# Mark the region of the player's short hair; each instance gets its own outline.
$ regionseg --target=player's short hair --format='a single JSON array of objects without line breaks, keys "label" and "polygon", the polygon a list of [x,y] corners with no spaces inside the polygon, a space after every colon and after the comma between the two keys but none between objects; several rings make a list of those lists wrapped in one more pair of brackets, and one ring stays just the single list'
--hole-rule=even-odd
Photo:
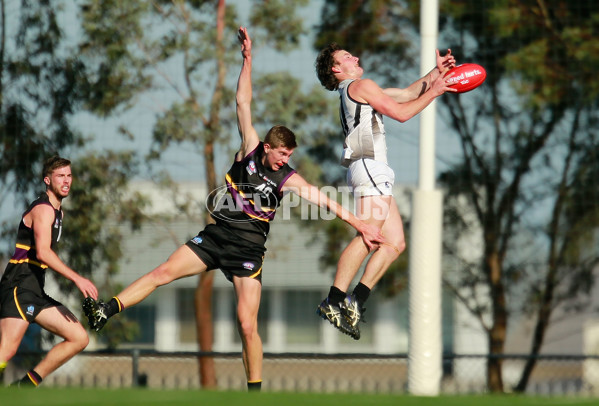
[{"label": "player's short hair", "polygon": [[42,171],[42,181],[46,177],[50,177],[55,170],[71,165],[71,161],[67,159],[61,157],[57,155],[55,155],[45,160]]},{"label": "player's short hair", "polygon": [[316,59],[315,65],[317,76],[321,84],[328,90],[332,91],[338,89],[339,82],[332,70],[335,63],[334,56],[335,52],[343,49],[336,43],[330,43],[328,46],[321,50]]},{"label": "player's short hair", "polygon": [[297,147],[296,136],[291,130],[286,127],[281,125],[277,125],[272,127],[265,136],[264,143],[269,144],[273,148],[284,147],[290,149],[294,149]]}]

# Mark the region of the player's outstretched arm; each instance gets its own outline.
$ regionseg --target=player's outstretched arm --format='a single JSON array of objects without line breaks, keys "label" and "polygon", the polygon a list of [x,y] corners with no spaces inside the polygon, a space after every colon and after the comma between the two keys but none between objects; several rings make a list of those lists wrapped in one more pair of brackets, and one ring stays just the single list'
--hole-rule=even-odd
[{"label": "player's outstretched arm", "polygon": [[89,280],[83,277],[66,265],[51,248],[52,234],[52,230],[54,218],[54,210],[50,205],[42,204],[34,207],[30,213],[32,222],[31,226],[33,230],[37,257],[40,261],[51,269],[75,283],[85,297],[91,296],[96,300],[98,296],[98,291],[95,285]]},{"label": "player's outstretched arm", "polygon": [[294,173],[285,183],[282,189],[285,191],[290,191],[307,200],[312,203],[322,207],[327,207],[339,217],[357,230],[361,235],[363,240],[369,251],[377,248],[380,243],[384,243],[385,239],[378,227],[366,223],[360,220],[352,213],[333,200],[328,197],[315,186],[308,183],[301,175]]},{"label": "player's outstretched arm", "polygon": [[384,93],[382,89],[373,81],[369,79],[365,79],[354,82],[350,88],[351,97],[357,100],[367,103],[378,112],[395,120],[400,122],[404,122],[410,119],[419,113],[433,101],[438,96],[446,92],[455,92],[456,90],[447,83],[447,71],[433,81],[430,89],[416,99],[403,103],[398,103],[391,97]]},{"label": "player's outstretched arm", "polygon": [[241,137],[241,147],[235,159],[241,160],[257,147],[260,141],[257,133],[252,123],[251,112],[252,90],[251,74],[252,66],[252,57],[251,53],[252,47],[252,42],[246,27],[240,27],[238,31],[238,39],[241,45],[241,54],[243,58],[243,62],[237,85],[236,100],[236,108],[238,129]]},{"label": "player's outstretched arm", "polygon": [[455,67],[456,63],[454,56],[451,53],[450,48],[445,55],[441,55],[438,49],[436,51],[436,65],[438,65],[421,78],[411,84],[411,85],[404,89],[400,88],[387,88],[383,89],[383,92],[397,102],[402,103],[408,102],[416,99],[422,95],[431,88],[433,81],[439,77],[444,71]]}]

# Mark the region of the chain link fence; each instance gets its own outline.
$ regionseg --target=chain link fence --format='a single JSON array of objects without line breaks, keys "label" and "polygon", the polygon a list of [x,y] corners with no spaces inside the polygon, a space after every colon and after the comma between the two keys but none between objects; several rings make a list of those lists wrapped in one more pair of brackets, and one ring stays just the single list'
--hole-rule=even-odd
[{"label": "chain link fence", "polygon": [[[102,388],[145,387],[157,389],[200,389],[199,357],[211,357],[214,361],[218,390],[246,390],[246,380],[240,353],[209,353],[187,352],[173,353],[134,350],[111,352],[83,352],[44,380],[44,387],[97,387]],[[404,354],[389,355],[367,354],[345,354],[265,353],[264,359],[262,390],[267,391],[387,393],[403,394],[408,392],[408,357]],[[566,395],[599,397],[599,357],[571,356],[539,356],[525,393],[532,395]],[[443,377],[441,383],[441,394],[470,394],[487,392],[486,377],[487,356],[475,355],[445,355],[443,361]],[[504,384],[507,393],[516,385],[528,356],[507,355],[502,357]],[[25,354],[14,360],[5,372],[4,381],[9,383],[22,376],[27,369],[37,361],[39,354]]]}]

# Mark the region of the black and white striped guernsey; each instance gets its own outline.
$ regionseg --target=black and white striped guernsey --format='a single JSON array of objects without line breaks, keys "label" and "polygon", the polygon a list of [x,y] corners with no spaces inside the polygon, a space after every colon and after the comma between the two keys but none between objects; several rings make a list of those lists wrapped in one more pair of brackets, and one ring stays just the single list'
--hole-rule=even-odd
[{"label": "black and white striped guernsey", "polygon": [[360,159],[367,158],[375,160],[387,164],[387,151],[385,135],[386,135],[382,115],[376,111],[368,103],[361,103],[354,100],[349,96],[348,91],[349,86],[353,83],[354,79],[348,79],[341,82],[338,88],[340,95],[340,118],[344,134],[343,154],[341,160],[343,166],[347,167],[353,162]]}]

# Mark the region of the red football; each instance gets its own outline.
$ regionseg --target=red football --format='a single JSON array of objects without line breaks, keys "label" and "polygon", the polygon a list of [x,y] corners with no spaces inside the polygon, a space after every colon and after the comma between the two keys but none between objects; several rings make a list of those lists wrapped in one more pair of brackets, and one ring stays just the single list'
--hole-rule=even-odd
[{"label": "red football", "polygon": [[453,73],[453,76],[449,77],[447,80],[451,87],[457,89],[457,93],[464,93],[474,89],[481,85],[486,80],[486,71],[482,66],[472,63],[464,63],[453,68],[446,74],[448,76]]}]

